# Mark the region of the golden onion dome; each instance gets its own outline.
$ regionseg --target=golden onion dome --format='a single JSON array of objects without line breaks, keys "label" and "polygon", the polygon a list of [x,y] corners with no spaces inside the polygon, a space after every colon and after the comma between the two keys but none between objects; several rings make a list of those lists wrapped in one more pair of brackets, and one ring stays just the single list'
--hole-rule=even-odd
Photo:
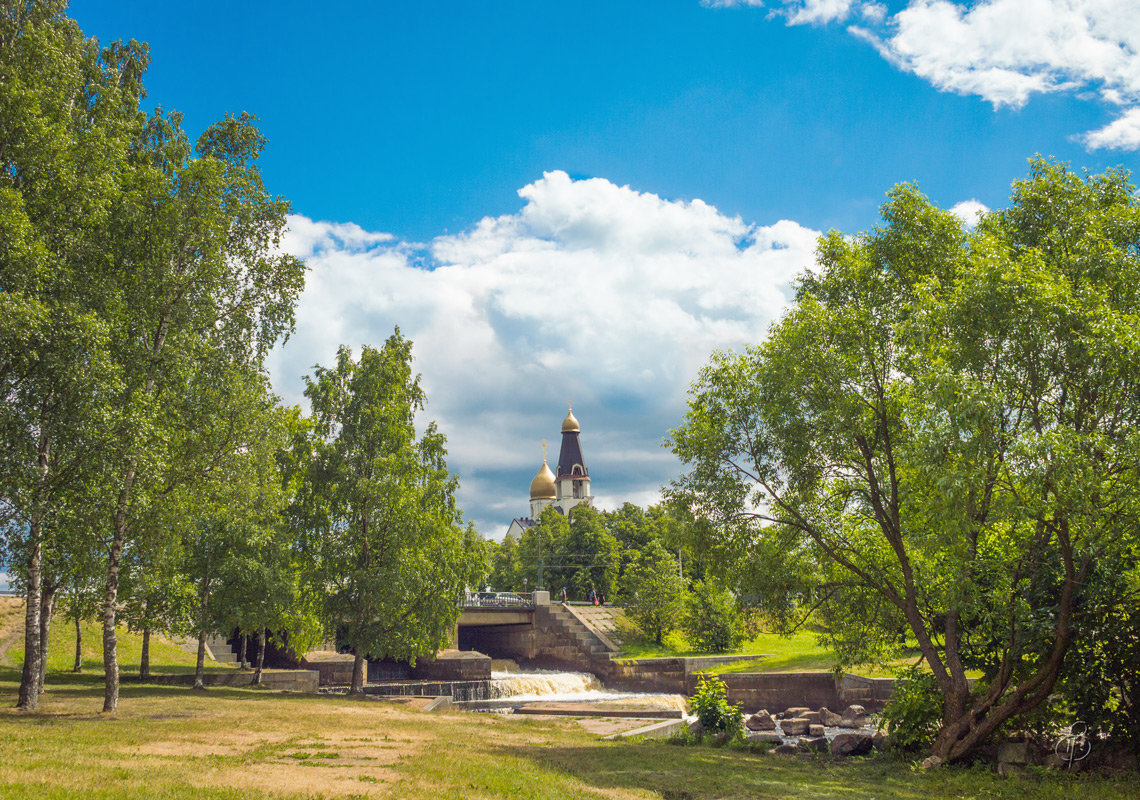
[{"label": "golden onion dome", "polygon": [[530,500],[543,499],[556,499],[555,478],[544,457],[544,461],[542,466],[533,479],[530,486]]},{"label": "golden onion dome", "polygon": [[561,430],[563,433],[568,432],[580,432],[580,427],[579,422],[570,410],[567,415],[562,424]]}]

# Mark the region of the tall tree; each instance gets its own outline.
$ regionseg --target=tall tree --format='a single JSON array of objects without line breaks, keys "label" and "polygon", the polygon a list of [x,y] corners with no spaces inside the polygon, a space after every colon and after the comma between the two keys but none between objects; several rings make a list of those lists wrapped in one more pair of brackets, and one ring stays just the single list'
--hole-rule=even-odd
[{"label": "tall tree", "polygon": [[623,587],[626,612],[657,644],[662,644],[666,635],[679,626],[683,609],[684,585],[677,569],[677,563],[658,541],[651,540],[628,571]]},{"label": "tall tree", "polygon": [[[1140,200],[1124,172],[1081,177],[1063,165],[1036,159],[1029,177],[1015,184],[1010,209],[988,215],[972,232],[905,184],[896,188],[883,208],[884,227],[851,239],[833,233],[820,240],[818,269],[802,277],[794,305],[763,344],[740,354],[719,354],[693,387],[685,425],[673,433],[673,449],[690,468],[673,492],[718,523],[719,532],[773,572],[786,571],[791,562],[810,563],[819,592],[834,604],[833,620],[869,640],[897,639],[901,626],[915,639],[941,691],[944,718],[932,752],[945,760],[961,759],[1008,720],[1035,707],[1053,691],[1075,631],[1088,622],[1087,581],[1095,565],[1116,563],[1137,534],[1140,434],[1140,342],[1135,335],[1140,297]],[[972,687],[966,671],[981,668],[985,678]]]},{"label": "tall tree", "polygon": [[35,665],[42,662],[41,630],[43,552],[50,539],[63,492],[90,478],[88,468],[96,461],[107,425],[107,404],[114,393],[116,375],[106,351],[108,327],[86,299],[101,256],[99,229],[108,222],[119,189],[113,177],[122,171],[137,122],[142,73],[148,60],[145,48],[134,43],[100,48],[64,16],[65,2],[0,2],[0,243],[0,448],[0,498],[10,512],[7,532],[26,591],[25,666],[17,705],[34,710],[40,688]]},{"label": "tall tree", "polygon": [[412,375],[412,344],[396,330],[380,350],[365,346],[357,362],[345,347],[340,348],[334,368],[317,367],[305,392],[311,403],[315,437],[306,485],[299,500],[311,552],[316,556],[309,583],[312,591],[322,598],[326,620],[355,655],[351,692],[362,692],[366,657],[410,659],[434,653],[446,643],[459,612],[458,595],[474,576],[473,557],[467,552],[454,497],[457,480],[446,468],[444,439],[432,422],[417,439],[414,418],[426,401],[417,376]]},{"label": "tall tree", "polygon": [[[119,696],[115,630],[121,562],[149,502],[179,475],[166,453],[179,422],[164,406],[180,395],[212,351],[256,369],[267,350],[292,325],[292,307],[303,280],[303,265],[276,250],[288,206],[264,190],[256,163],[264,142],[249,116],[224,118],[191,144],[176,114],[146,116],[140,108],[148,50],[135,42],[101,48],[66,17],[64,2],[0,3],[0,281],[0,423],[5,457],[0,459],[0,494],[12,524],[5,528],[26,579],[28,598],[25,638],[29,665],[38,660],[43,550],[63,500],[57,495],[83,476],[87,507],[102,507],[110,525],[104,600],[105,711],[114,711]],[[33,708],[38,691],[31,666],[20,691],[20,707]]]},{"label": "tall tree", "polygon": [[[123,198],[106,233],[113,288],[103,312],[114,325],[114,350],[125,384],[117,403],[114,494],[103,619],[105,686],[104,711],[115,711],[118,699],[118,669],[115,628],[121,558],[150,496],[196,475],[193,466],[168,459],[168,450],[187,437],[180,416],[170,410],[185,398],[201,396],[190,388],[214,385],[258,369],[270,346],[292,327],[294,303],[303,281],[303,264],[275,250],[284,227],[287,203],[266,193],[256,162],[265,143],[251,116],[228,117],[207,129],[192,147],[177,115],[158,112],[152,115],[136,143],[130,170],[125,173]],[[230,410],[223,401],[216,410],[223,415]],[[198,418],[211,411],[198,408]]]}]

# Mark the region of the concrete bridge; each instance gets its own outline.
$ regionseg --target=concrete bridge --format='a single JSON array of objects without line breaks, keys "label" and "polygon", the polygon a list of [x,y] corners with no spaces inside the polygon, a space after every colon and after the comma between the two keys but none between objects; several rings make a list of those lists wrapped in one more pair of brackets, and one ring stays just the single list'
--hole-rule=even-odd
[{"label": "concrete bridge", "polygon": [[513,659],[519,663],[587,671],[606,676],[610,670],[610,656],[620,651],[619,644],[586,615],[572,606],[564,604],[551,604],[548,591],[537,591],[530,594],[502,593],[466,593],[462,602],[463,608],[457,624],[455,640],[459,650],[475,650],[495,658]]}]

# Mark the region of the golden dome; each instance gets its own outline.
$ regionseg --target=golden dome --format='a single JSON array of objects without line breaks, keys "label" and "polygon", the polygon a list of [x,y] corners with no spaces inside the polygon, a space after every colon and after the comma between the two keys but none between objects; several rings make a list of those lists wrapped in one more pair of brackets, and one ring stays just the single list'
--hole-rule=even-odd
[{"label": "golden dome", "polygon": [[568,432],[580,432],[580,427],[579,422],[570,410],[567,415],[562,424],[561,430],[563,433]]},{"label": "golden dome", "polygon": [[532,481],[530,487],[530,500],[543,499],[556,499],[555,476],[548,466],[545,457],[543,464]]}]

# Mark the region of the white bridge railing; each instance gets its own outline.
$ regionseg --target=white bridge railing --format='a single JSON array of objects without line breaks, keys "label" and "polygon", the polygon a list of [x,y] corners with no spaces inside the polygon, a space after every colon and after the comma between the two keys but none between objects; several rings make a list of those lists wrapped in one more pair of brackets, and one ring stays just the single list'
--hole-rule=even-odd
[{"label": "white bridge railing", "polygon": [[513,608],[526,609],[533,609],[535,604],[533,593],[493,592],[464,592],[461,602],[462,608],[481,609]]}]

